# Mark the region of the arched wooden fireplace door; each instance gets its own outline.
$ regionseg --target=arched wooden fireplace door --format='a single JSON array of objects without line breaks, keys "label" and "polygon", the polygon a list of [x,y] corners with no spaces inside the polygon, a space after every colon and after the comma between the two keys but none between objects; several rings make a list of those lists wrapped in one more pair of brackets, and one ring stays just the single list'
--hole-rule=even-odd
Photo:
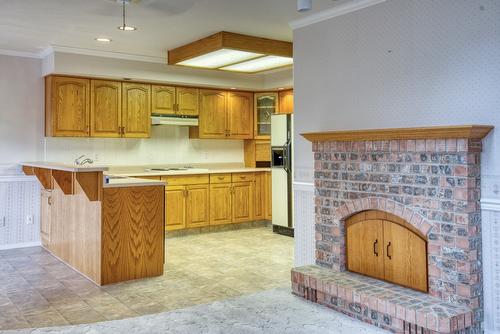
[{"label": "arched wooden fireplace door", "polygon": [[427,240],[418,230],[401,218],[386,212],[371,210],[358,213],[346,220],[346,240],[347,270],[387,281],[424,292],[428,292],[427,259]]}]

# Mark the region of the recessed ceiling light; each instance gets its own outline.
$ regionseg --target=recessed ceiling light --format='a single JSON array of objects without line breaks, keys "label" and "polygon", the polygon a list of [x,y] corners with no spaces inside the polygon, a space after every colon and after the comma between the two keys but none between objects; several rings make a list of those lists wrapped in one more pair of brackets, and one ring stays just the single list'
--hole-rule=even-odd
[{"label": "recessed ceiling light", "polygon": [[101,37],[97,37],[99,38],[95,38],[96,41],[104,43],[110,43],[112,40],[109,38]]},{"label": "recessed ceiling light", "polygon": [[279,87],[278,90],[284,90],[284,88],[283,87]]},{"label": "recessed ceiling light", "polygon": [[289,57],[273,56],[267,56],[255,59],[220,68],[222,70],[242,72],[252,73],[257,72],[264,71],[275,68],[291,65],[293,64],[293,58]]}]

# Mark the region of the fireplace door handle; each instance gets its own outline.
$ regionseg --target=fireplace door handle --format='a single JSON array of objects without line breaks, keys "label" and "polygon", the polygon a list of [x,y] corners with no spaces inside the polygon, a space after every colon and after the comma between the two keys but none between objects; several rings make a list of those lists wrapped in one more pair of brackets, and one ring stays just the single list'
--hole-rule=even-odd
[{"label": "fireplace door handle", "polygon": [[391,247],[391,243],[390,241],[387,245],[386,252],[388,258],[391,259],[393,258],[391,257],[393,256],[389,255],[389,248]]},{"label": "fireplace door handle", "polygon": [[377,243],[378,245],[378,240],[377,238],[373,244],[373,252],[377,257],[379,256],[378,252],[377,248],[378,250]]}]

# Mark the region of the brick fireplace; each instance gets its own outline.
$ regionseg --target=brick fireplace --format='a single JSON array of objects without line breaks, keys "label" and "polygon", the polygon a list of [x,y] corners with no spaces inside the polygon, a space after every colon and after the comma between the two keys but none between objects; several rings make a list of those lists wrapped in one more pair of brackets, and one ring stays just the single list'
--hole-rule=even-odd
[{"label": "brick fireplace", "polygon": [[305,139],[312,140],[315,164],[315,187],[316,265],[292,269],[292,287],[295,294],[375,325],[399,333],[480,333],[483,318],[482,295],[480,185],[480,163],[481,141],[493,127],[487,126],[457,126],[421,128],[348,131],[304,134]]}]

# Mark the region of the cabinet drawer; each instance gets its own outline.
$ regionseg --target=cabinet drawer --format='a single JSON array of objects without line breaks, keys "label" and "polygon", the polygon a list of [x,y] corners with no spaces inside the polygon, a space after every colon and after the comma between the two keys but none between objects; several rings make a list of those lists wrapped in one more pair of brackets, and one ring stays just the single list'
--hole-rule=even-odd
[{"label": "cabinet drawer", "polygon": [[255,174],[253,173],[233,173],[232,176],[232,182],[252,181],[256,180],[255,179]]},{"label": "cabinet drawer", "polygon": [[183,176],[185,175],[166,176],[162,176],[161,179],[162,181],[166,181],[168,186],[179,185],[183,185],[204,184],[208,184],[209,182],[209,175],[207,174],[201,174],[203,175]]},{"label": "cabinet drawer", "polygon": [[210,177],[210,182],[211,184],[222,183],[231,183],[231,174],[211,174]]},{"label": "cabinet drawer", "polygon": [[271,161],[270,144],[270,142],[257,142],[255,146],[255,160],[258,161]]}]

